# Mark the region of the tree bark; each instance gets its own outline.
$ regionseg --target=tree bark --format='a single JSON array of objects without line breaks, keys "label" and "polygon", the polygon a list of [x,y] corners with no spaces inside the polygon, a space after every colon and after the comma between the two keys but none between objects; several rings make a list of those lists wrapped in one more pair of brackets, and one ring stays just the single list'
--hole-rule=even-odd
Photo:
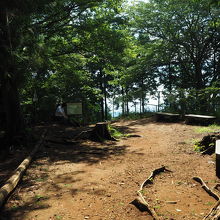
[{"label": "tree bark", "polygon": [[102,123],[97,123],[95,127],[91,132],[90,137],[91,140],[101,142],[105,140],[116,140],[115,138],[111,136],[108,126],[108,123],[106,122]]},{"label": "tree bark", "polygon": [[9,14],[7,7],[2,9],[2,13],[0,13],[0,24],[1,28],[0,37],[0,58],[2,61],[0,65],[0,89],[1,101],[3,109],[5,116],[6,125],[4,141],[2,146],[4,147],[3,151],[8,148],[13,144],[13,139],[16,134],[21,131],[21,127],[23,127],[19,98],[18,87],[18,74],[16,70],[14,58],[12,53],[13,45],[15,46],[12,41],[14,32],[10,30],[8,14]]},{"label": "tree bark", "polygon": [[121,89],[122,101],[122,105],[121,103],[122,109],[122,115],[125,115],[125,111],[124,98],[124,90],[123,85]]}]

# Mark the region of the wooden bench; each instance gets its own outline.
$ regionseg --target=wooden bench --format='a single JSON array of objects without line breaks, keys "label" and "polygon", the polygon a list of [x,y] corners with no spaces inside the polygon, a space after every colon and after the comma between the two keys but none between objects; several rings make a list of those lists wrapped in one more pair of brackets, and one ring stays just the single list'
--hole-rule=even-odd
[{"label": "wooden bench", "polygon": [[179,114],[169,113],[161,112],[157,112],[156,115],[156,120],[159,121],[174,122],[180,121],[181,119],[181,115]]},{"label": "wooden bench", "polygon": [[185,120],[186,124],[199,124],[206,125],[213,124],[215,122],[216,118],[215,116],[202,115],[188,114],[186,115],[185,116]]}]

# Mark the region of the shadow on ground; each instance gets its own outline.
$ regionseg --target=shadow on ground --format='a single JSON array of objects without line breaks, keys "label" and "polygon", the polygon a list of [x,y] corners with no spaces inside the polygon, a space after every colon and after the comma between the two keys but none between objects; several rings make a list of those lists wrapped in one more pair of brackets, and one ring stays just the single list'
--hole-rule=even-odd
[{"label": "shadow on ground", "polygon": [[[83,128],[77,129],[68,127],[51,126],[47,138],[52,139],[57,139],[61,140],[60,143],[53,143],[45,141],[45,145],[41,149],[36,155],[34,160],[20,184],[18,188],[14,191],[5,207],[1,212],[0,220],[22,220],[28,212],[41,209],[46,209],[51,206],[46,202],[50,197],[43,195],[30,194],[35,191],[40,190],[41,186],[46,184],[47,190],[54,193],[53,198],[58,198],[63,195],[63,190],[65,187],[72,196],[82,192],[85,192],[89,194],[102,195],[106,193],[104,190],[97,189],[92,191],[90,187],[83,186],[76,188],[72,187],[73,184],[80,181],[80,175],[85,171],[75,171],[72,173],[67,172],[56,176],[56,181],[52,181],[49,177],[50,175],[48,167],[55,164],[62,165],[84,163],[88,165],[99,163],[110,158],[114,158],[114,160],[128,153],[129,145],[120,145],[119,147],[115,141],[110,141],[102,143],[93,142],[88,140],[80,140],[76,142],[66,144],[62,142],[64,138],[72,138],[84,129]],[[130,129],[129,126],[118,126],[118,128],[126,134],[135,132],[135,129]],[[28,195],[27,199],[22,198],[22,192]],[[139,152],[129,151],[131,154],[139,154]],[[54,172],[57,170],[50,170],[50,172]],[[87,130],[92,129],[88,127]]]}]

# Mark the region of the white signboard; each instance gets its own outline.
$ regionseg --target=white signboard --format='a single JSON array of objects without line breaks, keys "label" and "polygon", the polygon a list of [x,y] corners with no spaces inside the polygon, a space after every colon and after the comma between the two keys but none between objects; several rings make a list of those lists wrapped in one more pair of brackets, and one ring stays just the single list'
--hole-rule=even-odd
[{"label": "white signboard", "polygon": [[220,140],[216,140],[216,146],[215,153],[220,155]]},{"label": "white signboard", "polygon": [[82,103],[67,103],[67,115],[82,115]]}]

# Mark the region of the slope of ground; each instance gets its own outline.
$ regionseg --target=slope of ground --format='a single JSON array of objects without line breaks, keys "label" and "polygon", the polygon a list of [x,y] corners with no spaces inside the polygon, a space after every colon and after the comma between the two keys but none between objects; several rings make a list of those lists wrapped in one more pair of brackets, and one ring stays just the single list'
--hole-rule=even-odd
[{"label": "slope of ground", "polygon": [[[47,142],[43,149],[37,155],[35,160],[30,167],[19,186],[12,195],[2,212],[0,219],[7,220],[79,220],[87,219],[96,220],[132,220],[153,219],[145,212],[141,212],[130,203],[136,198],[140,184],[149,176],[151,171],[164,165],[173,172],[159,174],[152,185],[144,189],[146,199],[163,219],[200,219],[208,213],[215,201],[191,177],[200,176],[211,188],[219,181],[215,176],[214,156],[202,156],[193,151],[193,140],[204,136],[195,132],[195,126],[175,123],[158,123],[148,119],[116,122],[114,126],[126,133],[137,134],[142,137],[132,137],[115,142],[96,143],[89,141],[82,141],[66,144]],[[55,140],[64,137],[73,138],[76,130],[69,128],[51,126],[47,139]]]}]

